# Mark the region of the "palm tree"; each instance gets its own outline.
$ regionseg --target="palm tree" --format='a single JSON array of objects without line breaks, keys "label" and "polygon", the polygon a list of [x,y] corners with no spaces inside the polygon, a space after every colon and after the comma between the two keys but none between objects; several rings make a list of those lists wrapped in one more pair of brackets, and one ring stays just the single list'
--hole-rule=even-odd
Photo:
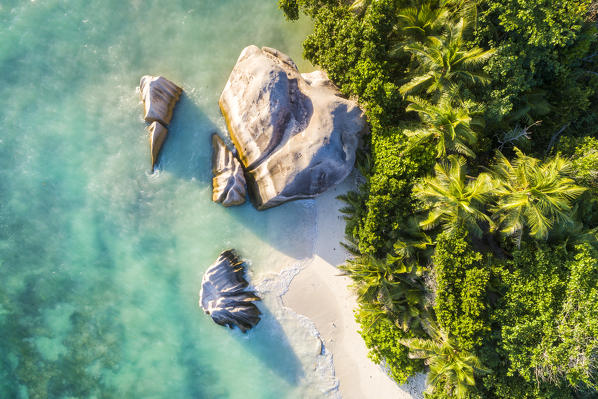
[{"label": "palm tree", "polygon": [[496,182],[496,188],[495,192],[498,197],[497,204],[493,207],[494,218],[498,220],[502,232],[517,236],[519,242],[523,233],[524,227],[528,227],[530,235],[539,239],[545,239],[555,222],[569,225],[573,224],[571,202],[587,189],[575,184],[573,179],[567,177],[571,172],[571,163],[558,156],[542,164],[538,159],[524,155],[519,149],[514,148],[517,156],[511,163],[501,152],[497,151],[495,164],[492,169]]},{"label": "palm tree", "polygon": [[415,328],[419,325],[422,319],[428,316],[428,307],[424,297],[424,287],[417,278],[411,275],[411,269],[405,264],[388,263],[384,260],[378,259],[371,255],[367,255],[350,260],[344,265],[340,267],[354,282],[357,293],[358,301],[362,304],[375,304],[384,314],[391,315],[393,320],[403,329]]},{"label": "palm tree", "polygon": [[370,332],[368,331],[377,325],[377,323],[385,319],[390,319],[391,315],[378,303],[370,302],[366,302],[364,303],[360,303],[357,311],[364,333]]},{"label": "palm tree", "polygon": [[463,83],[467,84],[482,83],[488,83],[489,79],[486,75],[478,71],[480,65],[494,54],[494,50],[485,50],[478,48],[467,49],[463,35],[467,26],[465,21],[462,17],[457,23],[448,27],[442,36],[430,36],[425,43],[416,43],[405,46],[405,50],[411,53],[417,60],[421,71],[426,72],[416,76],[399,89],[402,95],[426,88],[428,93],[443,91],[451,84]]},{"label": "palm tree", "polygon": [[506,123],[510,124],[522,121],[526,124],[532,124],[540,117],[546,116],[548,114],[553,110],[553,106],[548,102],[547,98],[548,94],[545,90],[534,88],[518,95],[516,100],[517,104],[514,109],[505,119]]},{"label": "palm tree", "polygon": [[483,231],[479,225],[479,221],[486,222],[492,227],[492,221],[481,209],[483,205],[488,199],[489,194],[493,187],[493,182],[489,174],[482,173],[475,179],[466,177],[465,162],[464,158],[451,154],[446,161],[435,164],[435,177],[427,177],[414,187],[413,194],[431,208],[426,219],[420,222],[420,226],[424,229],[431,229],[442,223],[445,230],[453,230],[458,227],[464,226],[477,237],[481,236]]},{"label": "palm tree", "polygon": [[434,390],[442,390],[448,394],[452,394],[457,398],[465,398],[470,387],[475,386],[475,380],[474,376],[475,372],[487,372],[487,370],[483,369],[479,360],[474,354],[466,351],[460,350],[452,338],[446,333],[435,328],[427,329],[432,339],[424,339],[416,338],[400,340],[400,343],[410,349],[409,358],[424,359],[429,368],[427,380],[428,385]]},{"label": "palm tree", "polygon": [[465,19],[467,23],[473,25],[473,30],[477,30],[478,14],[478,6],[481,0],[440,0],[440,6],[448,9],[452,18],[458,15]]},{"label": "palm tree", "polygon": [[345,221],[345,237],[348,242],[346,243],[340,242],[351,254],[358,256],[360,255],[357,237],[360,229],[360,225],[367,214],[367,208],[364,206],[368,195],[368,188],[366,184],[362,184],[358,186],[356,191],[350,191],[345,194],[335,197],[347,204],[338,210],[342,213]]},{"label": "palm tree", "polygon": [[423,42],[429,37],[441,33],[448,22],[449,12],[447,8],[438,6],[429,1],[427,1],[418,6],[410,6],[399,11],[398,17],[401,22],[394,28],[410,36],[417,41]]},{"label": "palm tree", "polygon": [[392,250],[387,255],[386,259],[387,263],[397,263],[409,265],[408,268],[418,276],[424,272],[424,267],[429,261],[433,253],[434,241],[431,237],[421,230],[418,221],[416,217],[410,217],[401,227],[398,233],[399,236],[395,242]]},{"label": "palm tree", "polygon": [[475,154],[470,147],[477,142],[477,133],[472,129],[472,125],[482,126],[482,122],[472,118],[470,115],[470,110],[471,106],[463,103],[456,107],[453,107],[450,95],[446,94],[441,96],[438,104],[434,105],[427,101],[418,97],[407,97],[411,103],[407,106],[406,111],[410,111],[417,112],[420,118],[425,125],[425,129],[413,131],[404,131],[409,136],[417,136],[416,145],[423,140],[434,138],[436,141],[437,157],[441,158],[446,156],[448,152],[455,152],[474,158]]},{"label": "palm tree", "polygon": [[394,265],[388,263],[371,255],[364,255],[350,260],[340,268],[354,280],[359,302],[369,302],[379,300],[383,297],[388,298],[392,297],[392,293],[397,286],[401,283],[395,274],[408,271],[404,269],[397,270]]}]

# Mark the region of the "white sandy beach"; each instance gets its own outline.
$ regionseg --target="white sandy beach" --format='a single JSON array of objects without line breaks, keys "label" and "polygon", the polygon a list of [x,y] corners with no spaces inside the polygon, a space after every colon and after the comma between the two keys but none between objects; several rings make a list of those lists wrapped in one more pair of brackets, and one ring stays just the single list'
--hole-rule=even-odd
[{"label": "white sandy beach", "polygon": [[390,379],[380,365],[374,364],[367,356],[367,349],[358,331],[358,325],[354,319],[353,310],[356,305],[355,297],[350,288],[351,281],[348,277],[342,276],[336,266],[342,264],[348,255],[346,251],[339,243],[343,240],[345,223],[339,210],[344,204],[335,198],[353,187],[353,180],[350,176],[344,183],[329,190],[316,199],[317,215],[317,236],[313,257],[293,280],[287,292],[282,298],[284,305],[314,321],[326,348],[332,352],[336,376],[340,382],[340,393],[344,399],[352,399],[421,398],[425,379],[421,374],[408,384],[399,386]]}]

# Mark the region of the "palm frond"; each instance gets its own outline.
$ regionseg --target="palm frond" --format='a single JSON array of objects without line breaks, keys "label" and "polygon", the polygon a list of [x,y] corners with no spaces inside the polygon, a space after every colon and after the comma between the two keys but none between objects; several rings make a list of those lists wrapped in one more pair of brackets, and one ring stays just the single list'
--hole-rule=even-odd
[{"label": "palm frond", "polygon": [[498,197],[497,204],[493,209],[501,226],[501,231],[509,234],[521,236],[525,227],[529,228],[529,234],[538,239],[546,239],[550,231],[556,223],[572,225],[572,201],[584,192],[586,188],[576,185],[572,179],[567,176],[570,172],[571,164],[558,156],[542,163],[537,159],[527,156],[515,147],[516,158],[512,161],[507,160],[503,154],[497,151],[494,165],[492,169],[497,185],[495,192]]}]

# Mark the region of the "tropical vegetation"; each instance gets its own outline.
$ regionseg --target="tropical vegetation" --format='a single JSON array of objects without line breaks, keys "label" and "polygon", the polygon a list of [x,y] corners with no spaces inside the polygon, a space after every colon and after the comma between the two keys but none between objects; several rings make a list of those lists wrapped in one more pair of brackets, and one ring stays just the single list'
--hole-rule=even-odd
[{"label": "tropical vegetation", "polygon": [[342,270],[354,280],[359,304],[355,314],[372,359],[386,366],[391,376],[400,384],[418,372],[428,372],[427,398],[513,399],[530,398],[598,398],[598,184],[598,1],[582,0],[278,0],[289,20],[305,14],[313,20],[313,32],[304,41],[304,57],[324,69],[346,96],[359,99],[372,129],[357,160],[362,182],[356,190],[343,195],[347,239],[345,245],[353,255]]}]

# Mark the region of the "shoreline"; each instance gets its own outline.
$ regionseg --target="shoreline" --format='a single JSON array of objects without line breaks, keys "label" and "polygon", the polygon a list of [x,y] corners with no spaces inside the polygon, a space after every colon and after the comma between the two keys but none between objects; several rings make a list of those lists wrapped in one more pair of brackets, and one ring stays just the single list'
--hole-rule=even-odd
[{"label": "shoreline", "polygon": [[337,266],[341,265],[350,254],[339,244],[344,238],[345,223],[339,210],[344,204],[337,197],[354,187],[354,176],[352,173],[346,180],[315,198],[316,213],[316,237],[313,255],[293,278],[287,291],[281,296],[282,304],[298,314],[306,317],[314,323],[326,349],[332,353],[335,374],[340,383],[339,390],[343,399],[394,398],[404,399],[421,398],[425,385],[425,376],[418,375],[406,384],[399,386],[388,376],[382,366],[373,363],[367,356],[368,351],[362,338],[357,331],[359,327],[354,318],[353,310],[356,306],[356,299],[350,286],[352,282],[350,278],[342,275]]}]

